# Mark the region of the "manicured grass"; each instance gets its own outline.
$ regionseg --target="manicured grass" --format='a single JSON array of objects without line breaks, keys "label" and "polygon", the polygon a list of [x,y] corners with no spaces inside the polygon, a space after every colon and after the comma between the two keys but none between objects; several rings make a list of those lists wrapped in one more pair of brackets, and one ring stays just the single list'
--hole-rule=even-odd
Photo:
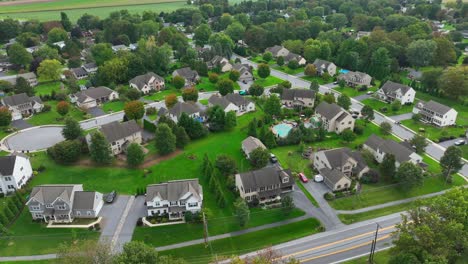
[{"label": "manicured grass", "polygon": [[205,244],[201,244],[159,252],[162,255],[171,255],[184,258],[192,263],[206,263],[210,261],[212,254],[216,254],[219,257],[225,256],[226,257],[243,254],[248,252],[257,251],[269,246],[285,242],[318,233],[318,228],[320,224],[318,220],[312,218],[278,227],[263,230],[229,238],[216,240],[210,242],[211,247],[205,247]]},{"label": "manicured grass", "polygon": [[[152,246],[156,247],[178,243],[203,238],[203,223],[199,223],[195,224],[183,224],[154,227],[136,227],[133,237],[133,240],[142,241]],[[284,215],[282,209],[275,209],[265,210],[258,208],[251,209],[250,220],[245,227],[240,227],[235,216],[222,217],[218,219],[208,219],[208,232],[210,236],[222,234],[240,230],[272,223],[294,218],[301,216],[305,214],[302,210],[296,209],[288,215]]]},{"label": "manicured grass", "polygon": [[463,158],[468,159],[468,145],[462,145],[464,146],[460,146],[460,150],[461,149],[463,154]]},{"label": "manicured grass", "polygon": [[[364,100],[363,99],[362,103],[371,107],[375,110],[381,112],[387,116],[398,115],[406,113],[411,113],[413,108],[413,105],[403,105],[399,110],[395,111],[392,110],[391,104],[386,103],[373,98],[369,98]],[[387,112],[384,112],[380,110],[383,108],[387,108]]]},{"label": "manicured grass", "polygon": [[171,94],[175,94],[178,96],[182,95],[181,94],[180,91],[174,88],[175,89],[166,89],[156,93],[154,93],[150,95],[143,96],[144,99],[155,101],[160,101],[164,100],[167,95]]},{"label": "manicured grass", "polygon": [[208,99],[201,99],[203,100],[199,100],[198,102],[204,105],[208,105]]},{"label": "manicured grass", "polygon": [[287,66],[288,65],[284,65],[282,66],[274,66],[273,69],[286,73],[291,75],[295,75],[304,72],[304,67],[300,67],[296,69],[292,69]]},{"label": "manicured grass", "polygon": [[330,81],[326,81],[322,78],[319,76],[305,76],[301,77],[302,79],[312,82],[314,80],[316,80],[319,84],[323,85],[324,84],[332,82]]},{"label": "manicured grass", "polygon": [[314,206],[319,207],[319,205],[318,203],[313,197],[306,189],[303,184],[300,180],[296,180],[296,185],[301,189],[304,194]]},{"label": "manicured grass", "polygon": [[[27,119],[27,122],[34,126],[42,125],[59,124],[63,124],[65,119],[64,117],[57,113],[56,108],[58,101],[48,101],[44,103],[51,106],[51,110],[48,112],[43,112],[35,114],[31,117]],[[81,111],[73,105],[70,105],[70,109],[68,113],[65,117],[69,116],[78,121],[84,120],[85,113]]]},{"label": "manicured grass", "polygon": [[351,224],[362,221],[379,217],[399,212],[402,212],[410,209],[415,206],[414,205],[414,202],[406,203],[405,203],[374,210],[355,214],[339,214],[338,216],[341,221],[345,224]]},{"label": "manicured grass", "polygon": [[266,87],[278,84],[283,82],[283,80],[276,77],[272,76],[271,75],[264,79],[259,77],[256,70],[253,71],[255,79],[254,83],[261,85],[264,87]]},{"label": "manicured grass", "polygon": [[[458,137],[461,135],[465,134],[466,129],[462,127],[437,127],[433,125],[420,122],[416,122],[411,119],[407,120],[400,121],[403,125],[418,133],[419,133],[432,140],[438,142],[442,136],[447,137],[453,136],[454,137]],[[420,132],[419,129],[422,128],[426,131],[424,132]]]},{"label": "manicured grass", "polygon": [[100,233],[81,229],[62,229],[46,228],[44,223],[34,223],[28,210],[24,209],[15,223],[9,228],[11,235],[3,236],[0,240],[0,256],[33,255],[55,253],[57,252],[57,247],[62,243],[69,243],[77,239],[82,240],[89,239],[94,240],[98,239]]},{"label": "manicured grass", "polygon": [[125,102],[123,102],[118,100],[116,101],[110,101],[103,104],[102,107],[103,111],[107,113],[111,113],[121,111],[124,109]]},{"label": "manicured grass", "polygon": [[342,94],[344,94],[351,98],[354,97],[365,94],[369,91],[375,92],[378,89],[375,87],[371,87],[366,91],[358,91],[358,89],[346,86],[347,87],[342,88],[338,87],[332,89],[334,90],[341,93]]},{"label": "manicured grass", "polygon": [[48,82],[50,83],[40,84],[38,86],[34,87],[34,91],[36,96],[50,95],[53,92],[51,91],[60,92],[60,82]]},{"label": "manicured grass", "polygon": [[267,62],[264,60],[263,59],[262,55],[257,55],[259,56],[253,57],[249,60],[252,60],[253,62],[260,63],[266,63],[270,65],[271,66],[275,65],[277,60],[273,59]]},{"label": "manicured grass", "polygon": [[209,91],[217,91],[216,83],[211,83],[208,78],[209,77],[201,77],[201,79],[200,83],[196,85],[196,86],[198,90]]},{"label": "manicured grass", "polygon": [[[384,251],[377,252],[375,253],[374,258],[374,264],[387,264],[390,258],[390,250],[382,250]],[[342,263],[345,264],[368,264],[368,256],[366,256],[352,260],[344,262]]]}]

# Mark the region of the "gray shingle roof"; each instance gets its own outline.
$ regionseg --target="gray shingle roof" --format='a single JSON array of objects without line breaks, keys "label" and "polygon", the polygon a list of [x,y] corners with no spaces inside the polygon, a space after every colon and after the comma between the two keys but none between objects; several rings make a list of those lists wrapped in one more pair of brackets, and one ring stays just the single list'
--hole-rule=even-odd
[{"label": "gray shingle roof", "polygon": [[141,131],[141,127],[137,124],[135,120],[131,120],[126,122],[120,123],[117,121],[112,122],[101,126],[100,130],[104,135],[108,141],[110,143],[122,139],[140,131]]},{"label": "gray shingle roof", "polygon": [[375,150],[379,149],[385,153],[391,154],[395,156],[396,161],[400,163],[405,162],[410,160],[410,155],[415,152],[409,149],[402,144],[399,143],[392,140],[380,138],[373,133],[364,144],[371,148],[371,149]]},{"label": "gray shingle roof", "polygon": [[183,180],[171,181],[164,183],[158,184],[148,185],[146,191],[146,201],[152,201],[155,197],[159,196],[163,200],[173,201],[177,201],[181,199],[187,192],[189,192],[196,197],[200,199],[203,194],[202,192],[202,188],[197,179],[189,179],[187,180]]},{"label": "gray shingle roof", "polygon": [[315,111],[317,113],[329,120],[334,118],[336,115],[340,114],[343,110],[341,107],[334,103],[330,104],[326,102],[322,101],[317,107]]},{"label": "gray shingle roof", "polygon": [[223,97],[227,98],[226,99],[232,103],[237,106],[246,105],[253,101],[249,99],[244,96],[239,95],[241,94],[234,93],[230,93]]},{"label": "gray shingle roof", "polygon": [[408,91],[412,89],[411,87],[401,84],[390,81],[387,81],[381,88],[384,93],[386,94],[390,94],[392,95],[396,93],[396,91],[400,89],[402,93],[402,94],[406,94]]},{"label": "gray shingle roof", "polygon": [[245,73],[246,72],[247,72],[251,73],[251,69],[249,65],[247,64],[243,64],[237,63],[233,65],[233,69],[239,72],[241,75]]},{"label": "gray shingle roof", "polygon": [[[239,174],[243,185],[244,189],[251,189],[253,190],[261,187],[265,187],[279,184],[283,186],[281,179],[283,173],[289,176],[289,172],[281,169],[275,166],[276,167],[267,167],[260,169],[252,171],[245,172]],[[292,180],[290,180],[289,183],[292,184]]]},{"label": "gray shingle roof", "polygon": [[187,113],[185,114],[189,115],[196,113],[201,111],[200,110],[196,105],[192,103],[182,102],[177,102],[173,107],[169,109],[169,113],[172,115],[176,116],[178,119],[182,114],[183,113]]},{"label": "gray shingle roof", "polygon": [[9,96],[4,97],[3,100],[4,104],[10,106],[15,106],[32,102],[32,98],[30,97],[25,93],[19,93],[21,94],[17,94]]},{"label": "gray shingle roof", "polygon": [[16,161],[16,156],[2,156],[4,157],[0,157],[0,177],[1,175],[5,176],[9,176],[13,174],[14,168]]},{"label": "gray shingle roof", "polygon": [[427,102],[419,102],[421,103],[425,106],[423,107],[432,111],[440,114],[443,115],[450,111],[452,108],[434,101],[432,100],[431,100]]},{"label": "gray shingle roof", "polygon": [[292,61],[290,60],[295,60],[299,62],[302,58],[303,57],[299,55],[291,52],[290,52],[285,56],[284,57],[284,61],[287,62]]},{"label": "gray shingle roof", "polygon": [[78,68],[72,68],[71,70],[74,74],[76,76],[87,76],[88,74],[88,73],[84,68],[80,67]]},{"label": "gray shingle roof", "polygon": [[84,64],[83,67],[87,69],[96,68],[97,68],[97,64],[95,62],[91,62],[91,63]]},{"label": "gray shingle roof", "polygon": [[190,68],[191,67],[187,67],[179,69],[178,69],[174,71],[176,75],[178,75],[186,79],[191,80],[195,79],[198,75],[198,73]]},{"label": "gray shingle roof", "polygon": [[314,63],[312,64],[316,66],[316,68],[321,68],[322,66],[326,68],[331,64],[333,63],[325,60],[317,59],[313,62]]},{"label": "gray shingle roof", "polygon": [[267,52],[271,52],[275,57],[277,53],[277,52],[283,48],[283,46],[275,45],[275,46],[267,48],[266,50]]},{"label": "gray shingle roof", "polygon": [[299,89],[284,89],[282,94],[281,95],[281,99],[284,100],[295,100],[295,98],[307,98],[314,99],[315,97],[315,93],[313,90]]},{"label": "gray shingle roof", "polygon": [[230,103],[230,101],[229,101],[224,97],[214,94],[208,100],[209,103],[213,105],[219,106],[223,109],[225,109]]},{"label": "gray shingle roof", "polygon": [[265,145],[257,138],[250,136],[245,139],[241,143],[244,149],[247,153],[248,154],[252,152],[254,150],[258,148],[266,149]]},{"label": "gray shingle roof", "polygon": [[[322,175],[325,179],[325,183],[330,183],[333,185],[334,185],[344,178],[347,178],[341,171],[333,169],[325,168],[319,170],[321,176]],[[334,187],[327,184],[330,188],[332,188]]]},{"label": "gray shingle roof", "polygon": [[55,201],[59,197],[70,204],[72,193],[73,195],[73,189],[77,186],[81,186],[83,185],[69,184],[53,184],[51,185],[41,185],[34,187],[30,195],[30,199],[34,199],[44,204],[49,204]]},{"label": "gray shingle roof", "polygon": [[352,151],[351,149],[344,147],[346,148],[339,148],[328,150],[323,151],[323,152],[326,157],[332,168],[341,168],[346,162],[350,158],[354,159],[357,163],[356,170],[359,172],[363,170],[367,165],[366,161],[364,159],[361,154],[357,151]]},{"label": "gray shingle roof", "polygon": [[91,210],[95,208],[95,204],[96,198],[95,200],[96,192],[94,191],[76,191],[74,197],[73,206],[73,210]]},{"label": "gray shingle roof", "polygon": [[92,88],[78,92],[76,95],[78,99],[77,99],[80,103],[85,101],[87,97],[89,97],[93,99],[97,99],[105,97],[107,97],[114,91],[110,89],[110,88],[102,86],[94,88]]},{"label": "gray shingle roof", "polygon": [[158,75],[153,72],[152,72],[145,73],[147,74],[137,76],[130,80],[129,83],[136,85],[138,88],[138,89],[142,89],[144,85],[148,84],[148,83],[152,77],[159,81],[165,81],[163,80],[165,79]]}]

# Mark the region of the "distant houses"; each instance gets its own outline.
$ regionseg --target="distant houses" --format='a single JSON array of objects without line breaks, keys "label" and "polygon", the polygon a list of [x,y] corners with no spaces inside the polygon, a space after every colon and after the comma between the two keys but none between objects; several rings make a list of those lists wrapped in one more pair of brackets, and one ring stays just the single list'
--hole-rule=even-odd
[{"label": "distant houses", "polygon": [[187,114],[190,117],[198,121],[203,122],[206,120],[205,112],[197,105],[193,103],[183,102],[177,102],[174,106],[169,109],[167,114],[173,121],[177,123],[183,113]]},{"label": "distant houses", "polygon": [[0,194],[4,195],[15,191],[22,188],[33,175],[33,171],[31,166],[30,161],[28,156],[17,153],[13,153],[12,155],[8,156],[4,156],[0,157]]},{"label": "distant houses", "polygon": [[241,115],[245,113],[255,111],[255,103],[250,99],[245,97],[238,94],[231,93],[224,96],[221,96],[216,94],[211,96],[208,100],[209,106],[218,106],[222,108],[225,112],[234,111],[237,115]]},{"label": "distant houses", "polygon": [[129,81],[129,86],[136,89],[144,94],[148,94],[152,91],[159,91],[165,88],[165,82],[164,78],[152,72],[148,72],[147,74],[141,75],[135,77]]},{"label": "distant houses", "polygon": [[75,78],[79,80],[83,79],[88,77],[89,73],[84,69],[81,67],[77,67],[79,68],[73,68],[70,70]]},{"label": "distant houses", "polygon": [[415,97],[416,93],[414,89],[406,85],[401,84],[390,81],[388,81],[374,94],[379,99],[390,103],[396,100],[400,101],[402,105],[406,104],[410,104],[414,102]]},{"label": "distant houses", "polygon": [[186,67],[184,68],[178,69],[173,72],[172,75],[173,77],[178,76],[182,77],[185,81],[185,87],[196,85],[200,79],[200,77],[197,72],[197,71],[192,70],[190,67]]},{"label": "distant houses", "polygon": [[313,90],[299,89],[284,89],[282,94],[281,95],[281,102],[284,106],[289,107],[305,107],[312,108],[314,107],[315,97],[315,93]]},{"label": "distant houses", "polygon": [[367,74],[362,72],[358,72],[348,71],[348,72],[341,74],[336,78],[339,80],[343,80],[346,84],[347,85],[353,87],[365,85],[366,86],[370,86],[371,84],[371,80],[372,80],[371,76]]},{"label": "distant houses", "polygon": [[[121,123],[116,121],[100,126],[99,130],[110,144],[113,155],[117,155],[126,152],[127,148],[131,143],[142,144],[142,131],[141,127],[137,124],[135,120],[132,120]],[[91,142],[91,136],[89,133],[86,138],[89,146]]]},{"label": "distant houses", "polygon": [[436,125],[436,126],[443,127],[453,125],[455,126],[458,113],[455,109],[452,108],[439,103],[432,100],[428,101],[429,102],[420,101],[414,106],[413,111],[414,114],[419,114],[421,117],[421,121],[424,122]]},{"label": "distant houses", "polygon": [[246,83],[253,82],[254,78],[251,67],[247,64],[243,64],[237,63],[233,65],[233,70],[239,71],[240,75],[238,80],[244,83]]},{"label": "distant houses", "polygon": [[322,102],[315,108],[315,115],[321,122],[325,130],[339,134],[345,130],[345,129],[349,129],[353,130],[355,121],[351,114],[336,104],[334,103],[330,104],[326,102]]},{"label": "distant houses", "polygon": [[390,154],[394,155],[395,159],[395,164],[398,168],[402,163],[407,162],[411,162],[415,164],[419,164],[422,163],[422,157],[413,150],[409,148],[403,144],[390,139],[384,139],[374,134],[372,134],[363,145],[363,149],[369,150],[373,155],[375,159],[378,163],[382,162],[386,154]]},{"label": "distant houses", "polygon": [[225,72],[231,71],[233,67],[232,65],[227,58],[222,57],[218,55],[217,54],[214,58],[207,62],[207,66],[209,70],[212,70],[218,67],[219,67],[220,71],[224,73]]},{"label": "distant houses", "polygon": [[289,51],[289,50],[282,46],[275,45],[275,46],[266,49],[265,52],[271,52],[274,58],[282,57],[284,58],[284,62],[287,63],[294,60],[298,62],[298,65],[305,65],[306,61],[302,56]]},{"label": "distant houses", "polygon": [[35,96],[30,97],[25,93],[21,93],[14,95],[3,97],[0,101],[2,105],[8,108],[12,115],[12,120],[18,120],[31,115],[37,113],[41,112],[44,106],[43,102],[39,97]]},{"label": "distant houses", "polygon": [[30,73],[26,73],[15,75],[2,76],[0,77],[0,81],[6,81],[12,84],[12,85],[16,85],[16,82],[19,77],[23,78],[27,81],[29,85],[33,87],[38,85],[38,82],[36,74],[33,72],[28,72]]},{"label": "distant houses", "polygon": [[336,66],[333,62],[325,61],[327,60],[316,59],[313,63],[317,71],[317,74],[321,76],[325,73],[327,73],[331,76],[334,76],[336,73]]},{"label": "distant houses", "polygon": [[76,103],[77,106],[83,109],[88,109],[97,106],[106,102],[116,100],[119,98],[119,94],[115,91],[109,88],[102,86],[99,87],[86,89],[75,94],[70,95],[70,99],[72,103]]}]

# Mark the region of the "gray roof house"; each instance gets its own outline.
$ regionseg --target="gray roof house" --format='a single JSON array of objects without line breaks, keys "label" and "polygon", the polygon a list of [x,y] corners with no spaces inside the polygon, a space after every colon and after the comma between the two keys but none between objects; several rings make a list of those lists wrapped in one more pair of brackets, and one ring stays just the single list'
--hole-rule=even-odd
[{"label": "gray roof house", "polygon": [[387,81],[374,95],[379,99],[388,102],[392,102],[396,100],[400,101],[402,105],[407,104],[413,103],[416,93],[414,89],[406,85],[401,84],[390,81]]},{"label": "gray roof house", "polygon": [[233,65],[233,69],[239,72],[240,73],[239,80],[240,81],[244,83],[252,82],[254,79],[254,78],[251,67],[247,64],[246,64],[237,63]]},{"label": "gray roof house", "polygon": [[196,84],[200,79],[200,77],[196,71],[191,69],[190,67],[186,67],[184,68],[178,69],[173,72],[172,75],[173,77],[178,76],[180,76],[185,79],[185,86],[191,86]]},{"label": "gray roof house", "polygon": [[193,118],[201,122],[205,122],[205,114],[196,104],[187,102],[177,102],[173,107],[168,110],[169,117],[175,122],[177,123],[182,113],[186,113],[189,117]]},{"label": "gray roof house", "polygon": [[361,154],[348,148],[334,148],[336,149],[325,150],[316,152],[313,157],[314,167],[318,170],[325,168],[327,168],[339,171],[348,177],[354,177],[359,178],[365,173],[369,170],[367,164]]},{"label": "gray roof house", "polygon": [[315,93],[313,90],[301,89],[284,89],[282,94],[281,95],[281,100],[282,104],[288,107],[304,107],[313,108],[315,100]]},{"label": "gray roof house", "polygon": [[213,69],[217,67],[222,71],[220,72],[226,72],[231,70],[232,69],[232,65],[227,58],[222,57],[218,55],[215,55],[211,60],[207,62],[207,65],[208,69]]},{"label": "gray roof house", "polygon": [[146,189],[146,198],[147,212],[148,216],[168,214],[170,220],[183,219],[186,212],[190,211],[192,213],[200,212],[203,200],[203,190],[197,179],[189,179],[187,180],[179,180],[156,184],[148,185]]},{"label": "gray roof house", "polygon": [[[111,146],[112,153],[115,155],[125,152],[129,144],[134,143],[142,144],[142,128],[137,124],[135,120],[130,120],[122,123],[115,121],[101,126],[99,130],[101,131]],[[87,138],[88,144],[90,144],[91,136],[88,134]]]},{"label": "gray roof house", "polygon": [[319,75],[323,75],[323,73],[327,73],[332,76],[334,76],[336,73],[336,66],[333,62],[325,61],[327,60],[316,59],[313,63],[313,64],[316,68],[317,72]]},{"label": "gray roof house", "polygon": [[107,87],[101,86],[99,87],[86,89],[75,94],[70,95],[70,99],[72,103],[76,103],[78,107],[86,109],[98,106],[100,104],[104,103],[108,101],[116,100],[119,98],[119,94],[115,91]]},{"label": "gray roof house", "polygon": [[35,73],[33,72],[30,72],[26,73],[15,75],[0,76],[0,80],[6,81],[12,84],[12,85],[16,85],[17,78],[21,77],[25,79],[29,84],[29,85],[33,87],[37,85],[38,83],[37,77]]},{"label": "gray roof house", "polygon": [[323,101],[316,107],[315,112],[315,116],[320,119],[323,127],[329,132],[334,132],[339,134],[346,129],[354,130],[354,124],[355,120],[348,112],[336,104],[334,103],[330,104]]},{"label": "gray roof house", "polygon": [[349,71],[349,72],[342,74],[337,77],[338,80],[344,80],[347,85],[352,87],[365,85],[366,86],[370,86],[372,78],[367,74],[366,73]]},{"label": "gray roof house", "polygon": [[298,62],[299,65],[304,65],[306,64],[306,60],[300,55],[290,52],[285,56],[284,57],[284,61],[285,63],[289,63],[289,62],[294,60]]},{"label": "gray roof house", "polygon": [[97,72],[98,68],[97,64],[94,62],[89,62],[91,63],[87,63],[82,66],[82,67],[85,71],[89,73],[93,73]]},{"label": "gray roof house", "polygon": [[20,93],[22,94],[17,94],[9,96],[4,97],[0,99],[1,105],[5,106],[11,111],[12,115],[12,120],[17,120],[32,115],[32,114],[41,112],[44,106],[41,99],[36,96],[29,97],[26,93]]},{"label": "gray roof house", "polygon": [[49,185],[41,185],[34,187],[26,204],[34,220],[43,220],[46,222],[63,222],[67,223],[71,222],[76,218],[94,218],[98,216],[103,204],[102,194],[98,192],[93,192],[83,191],[83,184],[53,184]]},{"label": "gray roof house", "polygon": [[217,94],[211,96],[208,100],[209,106],[218,106],[222,108],[225,112],[234,111],[237,115],[241,115],[247,112],[255,111],[255,103],[250,99],[240,95],[236,93],[231,93],[224,96],[221,96]]},{"label": "gray roof house", "polygon": [[145,94],[149,93],[151,91],[159,91],[165,87],[165,82],[164,78],[152,72],[145,73],[147,74],[137,76],[130,80],[129,83],[130,87],[134,88]]},{"label": "gray roof house", "polygon": [[336,169],[331,169],[327,167],[325,167],[321,169],[320,168],[319,172],[322,177],[323,175],[325,185],[331,189],[333,191],[339,191],[347,189],[351,186],[351,179],[348,177],[342,172]]},{"label": "gray roof house", "polygon": [[278,166],[269,166],[264,168],[235,175],[235,179],[236,187],[239,192],[240,196],[248,202],[251,202],[257,200],[261,203],[280,200],[281,194],[289,192],[293,190],[294,179],[292,178],[290,170],[285,170]]},{"label": "gray roof house", "polygon": [[384,139],[374,134],[372,134],[363,145],[363,148],[369,150],[373,154],[376,161],[380,163],[382,162],[386,154],[390,154],[394,155],[395,159],[395,164],[398,168],[402,163],[407,162],[411,162],[415,164],[419,164],[422,163],[422,157],[413,150],[409,148],[403,144],[390,139]]},{"label": "gray roof house", "polygon": [[247,158],[249,158],[250,153],[256,149],[259,148],[263,149],[267,149],[265,145],[257,138],[250,136],[248,137],[242,141],[241,146],[242,151],[243,151]]},{"label": "gray roof house", "polygon": [[458,113],[455,109],[452,108],[432,100],[428,101],[429,102],[420,101],[414,106],[413,111],[414,114],[421,114],[421,121],[426,123],[430,123],[440,127],[455,125]]},{"label": "gray roof house", "polygon": [[78,68],[72,68],[71,71],[74,77],[79,80],[82,79],[87,78],[89,74],[84,68],[80,67]]},{"label": "gray roof house", "polygon": [[276,45],[275,46],[267,48],[265,51],[266,52],[271,52],[273,56],[273,57],[277,57],[281,56],[283,57],[289,54],[289,50],[288,50],[282,46]]}]

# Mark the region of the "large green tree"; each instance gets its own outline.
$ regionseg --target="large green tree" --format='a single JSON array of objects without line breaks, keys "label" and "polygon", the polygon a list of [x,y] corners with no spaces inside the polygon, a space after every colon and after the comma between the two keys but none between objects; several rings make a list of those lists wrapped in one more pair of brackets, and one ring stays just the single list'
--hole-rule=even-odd
[{"label": "large green tree", "polygon": [[238,222],[241,227],[245,226],[248,222],[250,218],[250,211],[247,204],[246,204],[245,200],[239,197],[234,203],[235,212]]},{"label": "large green tree", "polygon": [[40,65],[37,70],[38,75],[44,80],[50,80],[55,81],[60,79],[61,72],[62,66],[60,62],[58,60],[54,59],[48,60],[50,59],[46,59],[41,62]]},{"label": "large green tree", "polygon": [[164,123],[158,125],[155,134],[155,140],[156,148],[161,155],[166,155],[171,153],[175,151],[176,147],[176,137],[172,132],[172,131],[168,125]]},{"label": "large green tree", "polygon": [[249,155],[249,160],[252,166],[252,168],[257,169],[259,169],[265,167],[268,163],[270,155],[270,153],[267,149],[259,148],[255,148]]},{"label": "large green tree", "polygon": [[209,25],[205,24],[203,24],[198,27],[195,30],[193,38],[195,42],[196,45],[201,46],[203,47],[206,43],[207,44],[210,37],[212,33],[212,31]]},{"label": "large green tree", "polygon": [[452,174],[453,174],[459,171],[463,166],[462,157],[462,153],[461,149],[455,146],[450,146],[445,150],[444,154],[440,160],[440,165],[442,169],[443,174],[447,180],[447,181],[451,182],[452,178]]},{"label": "large green tree", "polygon": [[91,53],[93,58],[98,66],[104,65],[103,64],[107,61],[108,61],[113,58],[114,54],[110,44],[106,43],[100,43],[93,45],[91,48]]},{"label": "large green tree", "polygon": [[384,157],[382,161],[379,165],[379,171],[382,177],[388,181],[388,180],[392,180],[395,176],[396,168],[396,163],[395,156],[392,154],[388,153],[384,155]]},{"label": "large green tree", "polygon": [[264,105],[264,111],[270,115],[275,116],[280,116],[281,114],[281,102],[279,98],[275,95],[271,95],[266,101]]},{"label": "large green tree", "polygon": [[371,60],[369,66],[369,74],[374,77],[380,80],[381,80],[389,75],[390,71],[390,67],[391,61],[389,51],[385,48],[383,46],[372,53]]},{"label": "large green tree", "polygon": [[405,162],[401,164],[400,165],[395,175],[396,180],[400,183],[401,190],[408,191],[417,187],[422,186],[424,179],[423,173],[421,167],[410,162]]},{"label": "large green tree", "polygon": [[129,167],[136,167],[143,163],[144,159],[144,153],[142,147],[137,143],[131,143],[127,148],[127,163]]},{"label": "large green tree", "polygon": [[65,121],[65,125],[62,130],[62,134],[65,139],[68,140],[72,140],[80,138],[83,134],[84,132],[80,125],[78,121],[72,118],[66,118]]},{"label": "large green tree", "polygon": [[220,94],[224,96],[230,93],[233,93],[234,89],[234,83],[232,80],[228,79],[222,79],[217,82],[217,88]]},{"label": "large green tree", "polygon": [[143,118],[145,111],[144,105],[142,102],[138,101],[130,101],[124,105],[124,109],[125,115],[128,119],[139,120],[139,119]]},{"label": "large green tree", "polygon": [[270,68],[268,64],[261,63],[257,65],[259,66],[258,67],[257,72],[259,77],[262,78],[268,78],[266,77],[270,76]]},{"label": "large green tree", "polygon": [[21,44],[17,43],[15,43],[8,48],[7,53],[8,53],[9,61],[13,64],[15,64],[20,65],[24,67],[30,64],[33,59],[32,55],[28,52],[26,50]]},{"label": "large green tree", "polygon": [[435,51],[436,51],[437,45],[433,40],[424,40],[420,39],[422,40],[417,40],[411,43],[408,47],[406,53],[408,60],[410,64],[416,67],[421,67],[430,65],[433,60]]},{"label": "large green tree", "polygon": [[90,156],[93,161],[99,164],[109,164],[112,162],[113,158],[111,148],[109,143],[101,132],[97,131],[93,133],[92,132],[91,139],[89,149]]},{"label": "large green tree", "polygon": [[6,127],[10,125],[12,120],[12,115],[8,108],[3,106],[1,107],[0,108],[0,127]]},{"label": "large green tree", "polygon": [[342,94],[338,97],[337,102],[337,104],[346,110],[350,110],[349,109],[351,105],[351,101],[350,97],[344,94]]},{"label": "large green tree", "polygon": [[468,93],[468,66],[458,66],[456,67],[451,67],[444,71],[440,77],[438,86],[442,91],[445,94],[449,97],[456,99],[462,96],[466,96]]}]

